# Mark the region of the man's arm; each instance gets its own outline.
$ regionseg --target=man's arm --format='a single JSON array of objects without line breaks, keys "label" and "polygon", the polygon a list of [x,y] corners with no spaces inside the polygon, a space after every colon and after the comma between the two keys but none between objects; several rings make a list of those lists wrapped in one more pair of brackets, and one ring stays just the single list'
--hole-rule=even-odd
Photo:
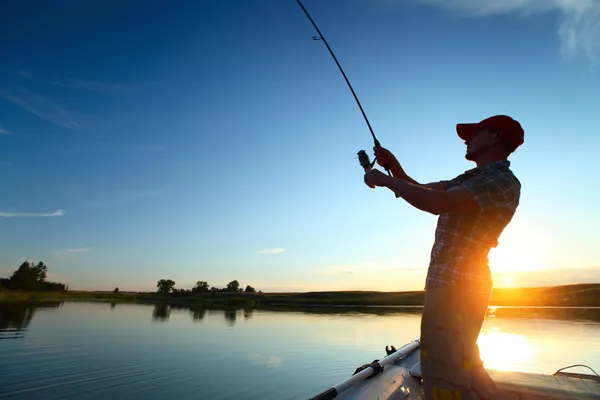
[{"label": "man's arm", "polygon": [[377,146],[373,148],[379,165],[383,166],[387,164],[393,177],[400,179],[412,184],[434,190],[444,191],[446,188],[443,182],[433,182],[425,184],[421,184],[412,178],[406,173],[397,159],[389,150]]},{"label": "man's arm", "polygon": [[442,191],[446,191],[445,185],[441,182],[434,182],[423,184],[419,183],[408,175],[403,169],[399,163],[392,163],[390,166],[390,171],[395,178],[403,180],[411,184],[430,189],[435,190]]},{"label": "man's arm", "polygon": [[[423,211],[436,215],[444,213],[473,212],[478,211],[479,207],[473,195],[465,188],[459,187],[448,190],[439,190],[411,183],[405,180],[392,177],[387,177],[384,186],[387,187],[410,204]],[[444,186],[441,182],[434,183]]]}]

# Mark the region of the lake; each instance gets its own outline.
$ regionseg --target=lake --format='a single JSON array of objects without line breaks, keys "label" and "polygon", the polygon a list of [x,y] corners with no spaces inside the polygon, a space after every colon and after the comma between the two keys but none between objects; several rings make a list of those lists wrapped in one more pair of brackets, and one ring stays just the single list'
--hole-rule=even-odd
[{"label": "lake", "polygon": [[[0,330],[11,328],[27,329],[20,332],[2,332],[0,343],[0,399],[92,399],[123,398],[163,399],[306,399],[351,375],[360,364],[385,357],[385,345],[399,346],[419,336],[420,308],[300,308],[222,310],[139,304],[66,302],[31,305],[16,303],[0,305]],[[490,308],[479,339],[482,356],[488,368],[507,369],[551,373],[570,364],[586,364],[600,372],[600,308]]]}]

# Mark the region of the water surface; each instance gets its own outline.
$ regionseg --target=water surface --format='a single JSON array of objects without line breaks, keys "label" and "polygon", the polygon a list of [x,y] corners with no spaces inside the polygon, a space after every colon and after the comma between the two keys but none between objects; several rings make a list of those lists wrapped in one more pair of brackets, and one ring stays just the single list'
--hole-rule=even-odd
[{"label": "water surface", "polygon": [[[418,336],[421,308],[312,308],[296,309],[256,310],[246,309],[215,310],[136,304],[84,303],[59,303],[34,306],[16,303],[0,305],[0,329],[25,329],[17,339],[15,332],[0,332],[0,365],[0,399],[96,399],[119,398],[170,399],[305,399],[351,375],[357,366],[385,356],[385,345],[399,346]],[[586,364],[600,372],[600,309],[554,308],[491,308],[479,339],[482,355],[487,367],[550,373],[570,364]]]}]

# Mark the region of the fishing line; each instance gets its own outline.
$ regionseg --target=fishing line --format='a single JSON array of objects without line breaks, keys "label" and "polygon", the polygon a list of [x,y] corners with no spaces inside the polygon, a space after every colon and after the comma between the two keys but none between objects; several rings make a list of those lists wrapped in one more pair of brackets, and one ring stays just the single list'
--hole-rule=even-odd
[{"label": "fishing line", "polygon": [[[319,36],[313,36],[312,39],[318,41],[323,41],[343,76],[362,114],[372,136],[374,141],[375,147],[381,148],[380,143],[376,137],[370,123],[364,110],[349,80],[328,43],[316,24],[300,0],[296,0],[312,24],[316,30]],[[365,149],[358,152],[359,162],[365,171],[372,168],[375,163],[376,157],[371,163]],[[391,175],[389,165],[386,163],[384,167],[390,177]]]}]

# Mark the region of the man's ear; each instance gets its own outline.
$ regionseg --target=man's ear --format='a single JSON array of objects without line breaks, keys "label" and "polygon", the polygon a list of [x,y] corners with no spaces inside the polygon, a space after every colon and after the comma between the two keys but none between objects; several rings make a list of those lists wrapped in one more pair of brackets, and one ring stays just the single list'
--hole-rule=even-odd
[{"label": "man's ear", "polygon": [[494,143],[497,143],[503,140],[501,131],[497,130],[493,130],[490,132],[493,138]]}]

